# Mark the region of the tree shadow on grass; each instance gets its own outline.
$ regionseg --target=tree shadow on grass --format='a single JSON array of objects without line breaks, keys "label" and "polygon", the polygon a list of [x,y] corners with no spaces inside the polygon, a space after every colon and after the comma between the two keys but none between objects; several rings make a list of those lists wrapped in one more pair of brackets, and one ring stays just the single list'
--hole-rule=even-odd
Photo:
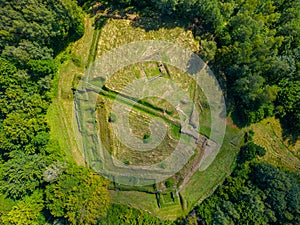
[{"label": "tree shadow on grass", "polygon": [[[244,115],[244,113],[240,110],[239,109],[237,106],[234,106],[233,109],[230,109],[230,106],[227,107],[230,114],[231,114],[231,118],[234,123],[237,127],[241,129],[247,126],[248,126],[246,118]],[[234,102],[232,99],[232,103]]]},{"label": "tree shadow on grass", "polygon": [[295,145],[298,140],[299,140],[300,136],[300,131],[295,129],[294,126],[292,126],[290,125],[294,123],[294,120],[291,118],[283,118],[279,120],[282,128],[282,136],[284,140],[288,140],[288,143],[292,145]]},{"label": "tree shadow on grass", "polygon": [[173,29],[177,27],[179,27],[183,28],[187,30],[191,28],[190,22],[188,20],[171,16],[165,15],[148,10],[144,10],[146,11],[142,11],[141,16],[134,20],[131,25],[134,27],[143,29],[147,32],[152,31],[152,30],[156,31],[162,28],[167,29]]},{"label": "tree shadow on grass", "polygon": [[155,9],[151,9],[150,7],[140,8],[133,6],[129,6],[125,4],[117,4],[112,2],[100,3],[92,0],[89,4],[85,6],[85,11],[87,11],[91,17],[98,15],[102,17],[117,19],[128,19],[132,21],[132,26],[144,29],[145,31],[158,30],[162,28],[169,29],[180,27],[187,29],[190,29],[192,24],[189,20],[173,15],[164,15],[161,13],[155,11]]}]

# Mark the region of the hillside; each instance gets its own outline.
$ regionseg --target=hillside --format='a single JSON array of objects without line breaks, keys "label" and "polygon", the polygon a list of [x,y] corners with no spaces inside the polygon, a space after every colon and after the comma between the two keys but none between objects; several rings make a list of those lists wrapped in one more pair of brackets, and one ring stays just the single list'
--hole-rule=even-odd
[{"label": "hillside", "polygon": [[167,0],[52,0],[4,1],[0,3],[1,18],[0,23],[0,225],[67,224],[167,224],[300,224],[300,211],[300,138],[300,62],[300,2],[290,0],[197,0],[189,1]]}]

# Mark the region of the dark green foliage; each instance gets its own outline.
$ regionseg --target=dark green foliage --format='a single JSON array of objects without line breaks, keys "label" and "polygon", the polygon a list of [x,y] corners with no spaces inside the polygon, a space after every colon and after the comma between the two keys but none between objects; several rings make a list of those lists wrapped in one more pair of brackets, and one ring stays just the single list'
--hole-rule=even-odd
[{"label": "dark green foliage", "polygon": [[32,143],[34,147],[38,149],[40,151],[45,148],[49,141],[50,137],[49,133],[44,131],[40,132],[38,132],[36,136],[32,139]]},{"label": "dark green foliage", "polygon": [[274,210],[275,214],[279,221],[286,222],[292,222],[292,224],[298,224],[300,220],[299,219],[300,201],[299,174],[288,173],[281,170],[269,164],[262,163],[260,164],[254,164],[252,167],[251,179],[254,184],[266,193],[266,204],[269,204]]},{"label": "dark green foliage", "polygon": [[35,42],[31,42],[27,40],[22,40],[17,47],[15,46],[5,46],[5,47],[2,52],[1,56],[16,64],[23,66],[30,60],[48,60],[52,59],[53,55],[53,51],[47,47],[43,47],[39,45],[39,44]]},{"label": "dark green foliage", "polygon": [[277,116],[286,121],[286,123],[292,125],[290,128],[292,133],[295,133],[299,135],[300,125],[300,78],[299,76],[298,80],[291,80],[285,79],[280,82],[281,89],[277,97]]},{"label": "dark green foliage", "polygon": [[27,62],[31,59],[51,59],[53,54],[54,53],[58,52],[69,39],[75,40],[82,35],[84,31],[83,18],[81,11],[73,0],[63,1],[59,0],[35,1],[22,1],[15,0],[11,1],[1,1],[0,5],[1,9],[0,36],[1,34],[0,51],[4,57],[19,64]]},{"label": "dark green foliage", "polygon": [[174,186],[174,181],[170,179],[165,181],[165,186],[168,188],[173,188]]},{"label": "dark green foliage", "polygon": [[83,15],[73,0],[21,1],[0,1],[0,11],[1,15],[0,26],[0,154],[0,224],[18,224],[31,225],[46,224],[46,220],[53,219],[49,212],[45,212],[44,199],[44,190],[46,184],[42,176],[48,166],[61,158],[63,154],[56,140],[50,140],[49,129],[45,116],[51,100],[51,89],[52,79],[56,73],[58,66],[53,58],[69,41],[79,37],[83,34]]},{"label": "dark green foliage", "polygon": [[22,152],[13,152],[9,155],[11,155],[11,159],[9,160],[0,167],[1,171],[0,178],[0,191],[5,194],[9,197],[13,199],[19,199],[25,196],[31,194],[35,190],[41,186],[42,182],[42,173],[46,167],[46,163],[45,158],[41,155],[28,155]]},{"label": "dark green foliage", "polygon": [[[299,198],[299,181],[296,181],[297,176],[282,171],[268,164],[258,164],[251,173],[249,178],[230,177],[225,181],[224,185],[217,190],[214,194],[197,207],[197,212],[198,216],[205,220],[207,224],[283,224],[287,223],[294,224],[299,224],[299,209],[300,205]],[[268,169],[265,167],[272,167],[274,171]]]},{"label": "dark green foliage", "polygon": [[0,80],[0,84],[1,92],[2,92],[11,85],[18,84],[21,79],[20,77],[16,76],[17,70],[17,69],[13,64],[6,60],[2,58],[0,58],[0,75],[1,73]]},{"label": "dark green foliage", "polygon": [[57,72],[57,66],[53,60],[29,60],[28,64],[27,64],[29,72],[32,76],[39,78],[54,74]]},{"label": "dark green foliage", "polygon": [[[19,70],[11,63],[4,59],[0,58],[0,87],[1,91],[0,94],[1,98],[0,103],[0,118],[2,119],[0,137],[0,142],[4,143],[0,147],[5,152],[12,150],[18,149],[31,154],[41,150],[41,145],[45,145],[49,138],[50,137],[45,137],[45,132],[48,132],[49,129],[44,117],[48,106],[48,99],[41,95],[46,93],[45,90],[41,90],[38,83],[32,81],[26,71]],[[43,134],[45,139],[43,144],[37,142],[43,142],[41,139],[41,134]],[[51,76],[53,74],[47,74]]]},{"label": "dark green foliage", "polygon": [[200,45],[200,51],[199,56],[203,59],[201,60],[208,61],[213,61],[216,53],[217,47],[216,42],[213,41],[201,40]]},{"label": "dark green foliage", "polygon": [[151,135],[147,133],[145,135],[144,133],[143,140],[144,143],[149,143],[151,139]]},{"label": "dark green foliage", "polygon": [[[234,8],[231,15],[228,19],[227,26],[222,32],[226,32],[230,38],[224,42],[224,34],[217,33],[217,42],[220,46],[216,57],[219,68],[224,71],[228,80],[228,88],[231,95],[233,96],[239,112],[243,115],[244,124],[249,124],[260,120],[274,114],[275,100],[280,89],[280,82],[284,79],[295,76],[298,73],[295,65],[295,61],[297,56],[292,53],[293,49],[299,47],[299,36],[292,32],[279,32],[287,25],[280,22],[285,20],[287,11],[292,19],[292,25],[300,24],[299,10],[300,6],[298,3],[285,3],[280,7],[276,7],[277,1],[258,1],[248,0],[241,3],[232,1],[226,5]],[[288,40],[295,39],[292,46],[287,44]],[[287,10],[286,5],[290,6],[292,10]]]},{"label": "dark green foliage", "polygon": [[240,152],[238,156],[239,163],[244,163],[244,162],[253,160],[257,155],[261,157],[265,155],[266,151],[263,147],[257,145],[253,142],[250,142],[243,146],[242,145]]}]

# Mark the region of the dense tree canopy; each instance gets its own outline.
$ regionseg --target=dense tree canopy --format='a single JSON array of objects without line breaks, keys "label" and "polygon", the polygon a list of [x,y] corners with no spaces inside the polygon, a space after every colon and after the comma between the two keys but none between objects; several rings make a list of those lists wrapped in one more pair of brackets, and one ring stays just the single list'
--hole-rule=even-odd
[{"label": "dense tree canopy", "polygon": [[64,43],[69,39],[75,39],[81,36],[84,30],[83,19],[80,8],[78,8],[75,1],[51,0],[44,1],[40,0],[20,1],[15,0],[11,1],[1,1],[0,6],[1,13],[0,32],[1,37],[0,46],[0,51],[3,57],[10,59],[19,64],[24,63],[31,59],[36,60],[42,59],[46,60],[52,58],[54,52],[58,51],[63,46],[59,46]]},{"label": "dense tree canopy", "polygon": [[36,225],[43,224],[46,222],[44,217],[41,212],[43,210],[44,206],[43,195],[42,191],[38,190],[33,193],[33,194],[29,196],[25,196],[21,201],[18,201],[16,205],[14,205],[8,213],[3,215],[2,218],[1,218],[4,224],[28,225]]},{"label": "dense tree canopy", "polygon": [[32,155],[28,155],[25,153],[18,151],[10,153],[11,159],[4,163],[1,168],[0,183],[0,191],[4,193],[9,197],[13,199],[20,199],[23,197],[32,193],[41,186],[42,180],[42,171],[46,168],[46,164],[45,159],[43,156],[36,154]]},{"label": "dense tree canopy", "polygon": [[[52,80],[57,71],[58,65],[53,58],[67,43],[80,37],[83,33],[83,15],[80,9],[73,0],[41,0],[15,1],[0,1],[1,18],[0,23],[0,162],[0,224],[45,224],[55,220],[55,217],[66,217],[72,222],[81,220],[78,216],[71,216],[70,212],[81,204],[86,208],[84,213],[92,221],[105,214],[108,203],[107,194],[107,182],[89,171],[72,166],[72,171],[84,171],[76,173],[79,177],[68,171],[62,175],[62,180],[58,179],[47,188],[48,183],[44,178],[45,174],[53,164],[59,164],[62,159],[63,153],[59,146],[57,141],[50,138],[48,125],[45,116],[52,97]],[[64,184],[71,185],[74,180],[74,188],[78,187],[78,183],[84,185],[81,189],[85,193],[76,193],[81,198],[81,202],[73,202],[73,208],[69,208],[69,213],[57,215],[60,205],[53,205],[57,196],[51,191],[61,186],[65,188]],[[90,201],[89,197],[100,197],[104,197],[103,211],[98,211],[99,201]],[[45,188],[49,198],[45,198]],[[83,224],[85,220],[75,224]],[[83,204],[85,200],[88,204]]]}]

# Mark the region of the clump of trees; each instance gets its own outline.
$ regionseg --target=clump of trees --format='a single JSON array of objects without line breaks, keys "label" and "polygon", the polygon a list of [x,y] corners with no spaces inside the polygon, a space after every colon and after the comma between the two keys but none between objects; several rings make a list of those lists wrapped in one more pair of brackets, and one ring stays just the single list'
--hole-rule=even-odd
[{"label": "clump of trees", "polygon": [[0,33],[1,37],[0,46],[0,50],[2,57],[7,58],[11,61],[21,65],[27,62],[31,59],[36,60],[44,60],[51,59],[54,54],[58,53],[68,41],[78,39],[84,33],[83,16],[81,10],[77,5],[75,1],[71,0],[64,1],[60,0],[50,0],[44,1],[40,0],[34,1],[22,1],[14,0],[10,1],[6,0],[0,2],[1,12],[1,20]]},{"label": "clump of trees", "polygon": [[30,225],[47,224],[59,220],[71,224],[95,224],[98,219],[105,216],[109,205],[109,197],[107,189],[107,181],[85,168],[76,166],[74,162],[62,162],[64,154],[60,148],[57,141],[52,139],[49,134],[49,128],[45,116],[53,95],[53,85],[52,80],[57,71],[58,65],[54,58],[68,43],[80,37],[84,33],[83,15],[80,9],[73,0],[53,0],[21,1],[0,1],[1,14],[0,29],[0,224],[15,224]]},{"label": "clump of trees", "polygon": [[69,166],[57,180],[46,187],[46,207],[54,217],[64,217],[72,224],[95,224],[100,218],[105,217],[110,203],[110,199],[108,191],[108,181],[91,171],[90,171],[84,167]]}]

